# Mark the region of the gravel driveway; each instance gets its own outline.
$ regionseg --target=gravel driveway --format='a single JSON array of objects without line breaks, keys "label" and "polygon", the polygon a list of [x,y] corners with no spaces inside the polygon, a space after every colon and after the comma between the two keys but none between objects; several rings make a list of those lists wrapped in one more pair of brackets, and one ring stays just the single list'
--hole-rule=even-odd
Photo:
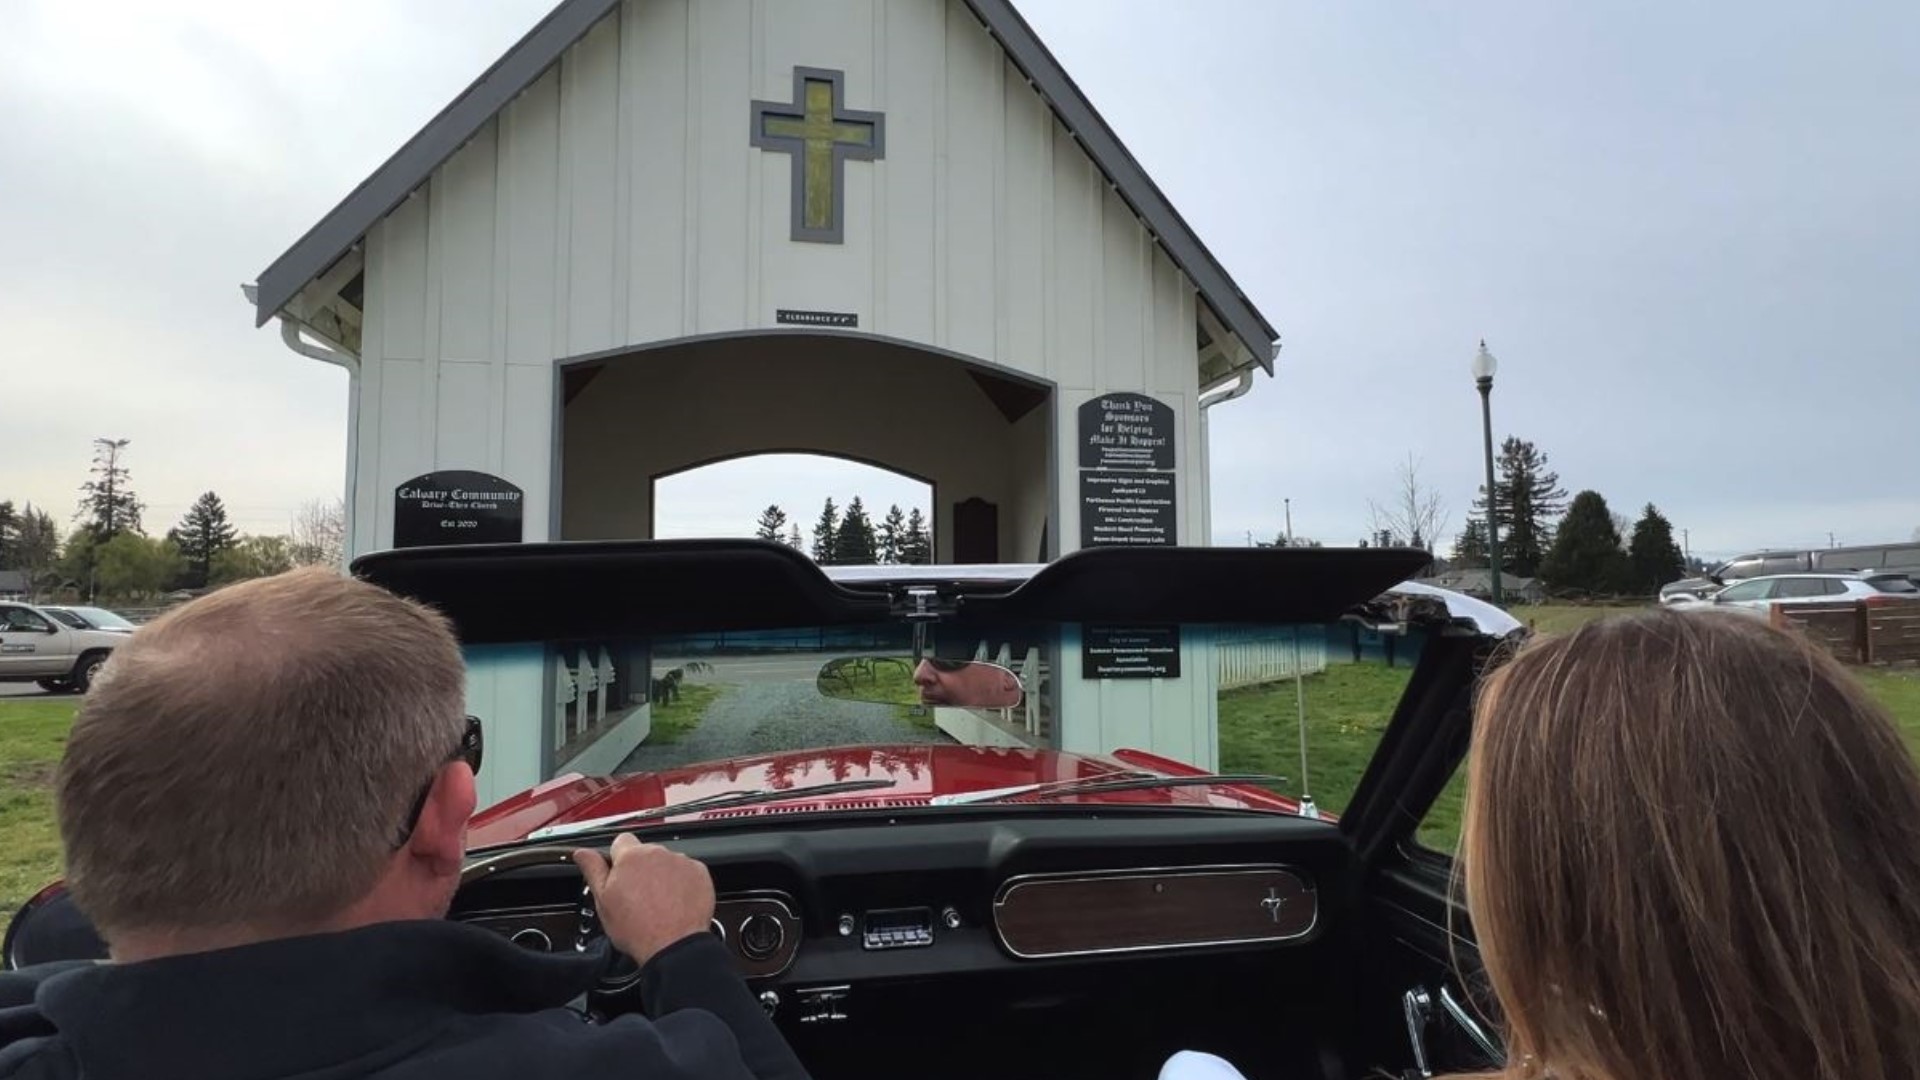
[{"label": "gravel driveway", "polygon": [[682,740],[669,744],[643,743],[619,765],[618,773],[640,772],[743,755],[808,747],[897,743],[950,744],[955,741],[941,733],[913,727],[897,718],[894,706],[823,698],[810,680],[723,686],[721,694],[709,707],[699,726]]}]

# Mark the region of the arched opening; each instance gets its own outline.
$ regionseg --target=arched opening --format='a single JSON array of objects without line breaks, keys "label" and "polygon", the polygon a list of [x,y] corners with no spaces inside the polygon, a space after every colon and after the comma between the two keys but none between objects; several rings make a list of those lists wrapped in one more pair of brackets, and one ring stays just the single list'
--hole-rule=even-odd
[{"label": "arched opening", "polygon": [[692,538],[750,536],[787,543],[825,564],[912,563],[931,560],[935,487],[932,482],[881,466],[830,454],[766,452],[741,455],[698,465],[654,478],[652,535],[658,538]]},{"label": "arched opening", "polygon": [[[581,358],[561,364],[559,536],[568,540],[751,534],[732,518],[697,521],[679,510],[660,517],[655,500],[693,491],[697,478],[750,476],[753,464],[797,454],[860,463],[926,484],[932,562],[1042,562],[1052,554],[1051,508],[1056,504],[1056,394],[1050,384],[962,357],[890,339],[850,333],[789,332],[688,339],[612,355]],[[811,528],[830,490],[804,508],[770,497],[751,513],[778,502],[811,544]],[[856,492],[849,488],[834,499],[841,508]]]}]

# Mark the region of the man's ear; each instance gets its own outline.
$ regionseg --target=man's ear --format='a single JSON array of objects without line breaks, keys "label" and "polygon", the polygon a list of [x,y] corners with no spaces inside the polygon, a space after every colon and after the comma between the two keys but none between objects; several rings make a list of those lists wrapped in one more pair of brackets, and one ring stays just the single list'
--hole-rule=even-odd
[{"label": "man's ear", "polygon": [[442,767],[436,775],[417,827],[411,837],[408,850],[414,857],[429,860],[437,870],[458,875],[463,864],[466,842],[466,825],[477,809],[477,794],[474,774],[464,761],[455,761]]}]

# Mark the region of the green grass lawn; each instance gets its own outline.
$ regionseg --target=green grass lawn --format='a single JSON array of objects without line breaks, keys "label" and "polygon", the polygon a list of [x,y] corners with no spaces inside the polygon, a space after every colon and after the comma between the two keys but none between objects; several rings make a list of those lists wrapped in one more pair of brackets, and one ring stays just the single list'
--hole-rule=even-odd
[{"label": "green grass lawn", "polygon": [[61,859],[51,795],[52,773],[63,749],[75,708],[72,702],[0,702],[0,923],[4,923],[24,900],[61,874]]},{"label": "green grass lawn", "polygon": [[679,740],[696,729],[710,707],[723,693],[723,687],[707,683],[681,682],[676,698],[670,703],[653,706],[651,714],[651,731],[647,738],[650,743],[670,744]]},{"label": "green grass lawn", "polygon": [[[1320,809],[1337,815],[1345,808],[1411,676],[1412,667],[1388,668],[1378,662],[1330,665],[1324,674],[1310,675],[1305,682],[1308,777],[1309,792]],[[1300,729],[1294,684],[1290,681],[1224,692],[1219,697],[1219,740],[1222,771],[1279,774],[1288,781],[1274,789],[1290,796],[1301,795]]]}]

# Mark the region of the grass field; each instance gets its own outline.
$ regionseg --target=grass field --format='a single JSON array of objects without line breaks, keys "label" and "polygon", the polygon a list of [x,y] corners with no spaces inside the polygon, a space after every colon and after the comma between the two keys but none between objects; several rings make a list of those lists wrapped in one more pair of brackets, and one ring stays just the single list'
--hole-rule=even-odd
[{"label": "grass field", "polygon": [[61,702],[0,702],[0,923],[4,923],[24,900],[60,874],[60,853],[52,806],[51,780],[71,723],[74,705]]},{"label": "grass field", "polygon": [[647,738],[650,742],[667,744],[675,742],[697,728],[710,705],[721,696],[724,688],[711,684],[692,682],[681,682],[677,696],[671,703],[653,706],[651,714],[651,730]]}]

